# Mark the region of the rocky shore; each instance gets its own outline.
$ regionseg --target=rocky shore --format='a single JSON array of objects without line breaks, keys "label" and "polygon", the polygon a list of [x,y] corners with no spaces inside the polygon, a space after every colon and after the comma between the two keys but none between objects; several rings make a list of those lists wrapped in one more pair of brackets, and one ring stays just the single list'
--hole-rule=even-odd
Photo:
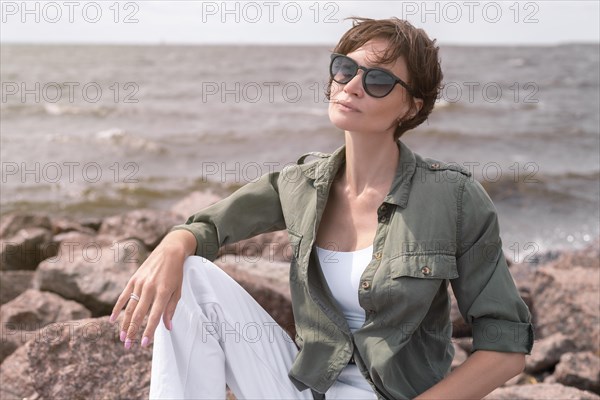
[{"label": "rocky shore", "polygon": [[[143,209],[104,218],[73,219],[41,214],[9,214],[0,220],[0,321],[2,332],[0,347],[0,399],[76,399],[105,398],[148,399],[152,348],[141,348],[138,343],[126,351],[119,339],[120,322],[111,325],[107,319],[126,282],[173,225],[181,223],[196,210],[217,201],[219,197],[213,193],[196,192],[177,204],[170,211]],[[532,354],[527,357],[526,370],[489,395],[485,399],[600,399],[600,240],[583,249],[562,252],[540,257],[537,263],[510,264],[510,269],[521,294],[532,311],[536,337]],[[222,248],[215,262],[235,279],[294,337],[294,327],[288,283],[289,251],[286,231],[280,231],[262,235]],[[470,351],[471,341],[469,326],[462,320],[454,300],[452,312],[456,354],[453,369],[465,361]]]}]

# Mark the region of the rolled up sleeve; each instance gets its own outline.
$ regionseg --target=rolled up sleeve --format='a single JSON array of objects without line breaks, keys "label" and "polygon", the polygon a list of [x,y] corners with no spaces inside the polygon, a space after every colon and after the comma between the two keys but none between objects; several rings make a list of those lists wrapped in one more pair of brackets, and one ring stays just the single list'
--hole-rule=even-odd
[{"label": "rolled up sleeve", "polygon": [[184,224],[174,226],[170,231],[181,230],[188,230],[195,236],[197,243],[195,254],[211,260],[215,259],[221,246],[237,242],[254,236],[263,233],[284,229],[285,223],[282,212],[278,189],[279,172],[273,172],[262,175],[258,180],[246,184],[227,197],[189,217]]},{"label": "rolled up sleeve", "polygon": [[465,179],[458,202],[457,253],[457,265],[459,276],[451,281],[452,287],[461,314],[467,323],[473,327],[473,343],[472,352],[480,349],[505,352],[518,352],[530,354],[533,346],[534,334],[530,311],[519,294],[503,254],[496,208],[480,183],[473,179]]}]

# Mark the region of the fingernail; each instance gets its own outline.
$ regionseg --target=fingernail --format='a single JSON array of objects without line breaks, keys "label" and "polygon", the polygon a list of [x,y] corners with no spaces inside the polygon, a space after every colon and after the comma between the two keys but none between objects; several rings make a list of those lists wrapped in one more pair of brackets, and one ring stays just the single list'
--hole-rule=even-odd
[{"label": "fingernail", "polygon": [[121,342],[125,341],[126,335],[126,331],[124,330],[123,329],[120,333],[120,341],[123,341]]},{"label": "fingernail", "polygon": [[141,344],[142,347],[144,347],[148,346],[149,342],[149,338],[146,336],[145,335],[142,339]]},{"label": "fingernail", "polygon": [[132,343],[131,339],[127,338],[124,345],[125,349],[129,349],[130,348]]},{"label": "fingernail", "polygon": [[114,323],[115,319],[115,315],[113,312],[110,316],[109,321],[112,323]]}]

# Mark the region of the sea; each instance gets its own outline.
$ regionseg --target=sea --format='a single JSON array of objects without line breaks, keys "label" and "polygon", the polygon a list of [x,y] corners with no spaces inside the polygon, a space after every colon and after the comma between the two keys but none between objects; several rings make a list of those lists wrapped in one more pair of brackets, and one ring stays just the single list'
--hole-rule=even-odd
[{"label": "sea", "polygon": [[[194,190],[213,190],[223,196],[269,172],[295,162],[306,151],[330,152],[343,144],[343,132],[330,123],[324,91],[331,46],[69,45],[1,44],[0,53],[1,104],[0,119],[2,177],[0,199],[0,214],[31,211],[75,217],[101,217],[139,208],[168,208]],[[420,155],[466,166],[483,185],[497,207],[504,250],[514,261],[535,262],[545,253],[586,246],[600,236],[600,46],[574,43],[549,46],[440,46],[445,87],[429,120],[400,139]]]}]

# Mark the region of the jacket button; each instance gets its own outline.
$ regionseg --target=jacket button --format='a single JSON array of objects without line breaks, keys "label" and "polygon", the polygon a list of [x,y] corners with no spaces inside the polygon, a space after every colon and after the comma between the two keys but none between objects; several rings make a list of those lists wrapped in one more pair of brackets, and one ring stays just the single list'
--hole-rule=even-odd
[{"label": "jacket button", "polygon": [[386,204],[382,204],[379,208],[379,212],[381,213],[385,213],[387,209],[387,208]]},{"label": "jacket button", "polygon": [[369,289],[370,285],[371,284],[367,281],[363,281],[362,284],[361,283],[363,289]]},{"label": "jacket button", "polygon": [[425,275],[430,275],[431,271],[429,267],[427,266],[423,266],[421,269],[422,273]]},{"label": "jacket button", "polygon": [[438,163],[433,163],[429,166],[433,169],[436,169],[440,167],[440,164]]},{"label": "jacket button", "polygon": [[380,260],[382,256],[381,253],[382,252],[377,252],[374,256],[376,260]]},{"label": "jacket button", "polygon": [[380,222],[384,223],[388,221],[388,218],[384,215],[385,216],[381,216],[379,219],[379,223]]}]

